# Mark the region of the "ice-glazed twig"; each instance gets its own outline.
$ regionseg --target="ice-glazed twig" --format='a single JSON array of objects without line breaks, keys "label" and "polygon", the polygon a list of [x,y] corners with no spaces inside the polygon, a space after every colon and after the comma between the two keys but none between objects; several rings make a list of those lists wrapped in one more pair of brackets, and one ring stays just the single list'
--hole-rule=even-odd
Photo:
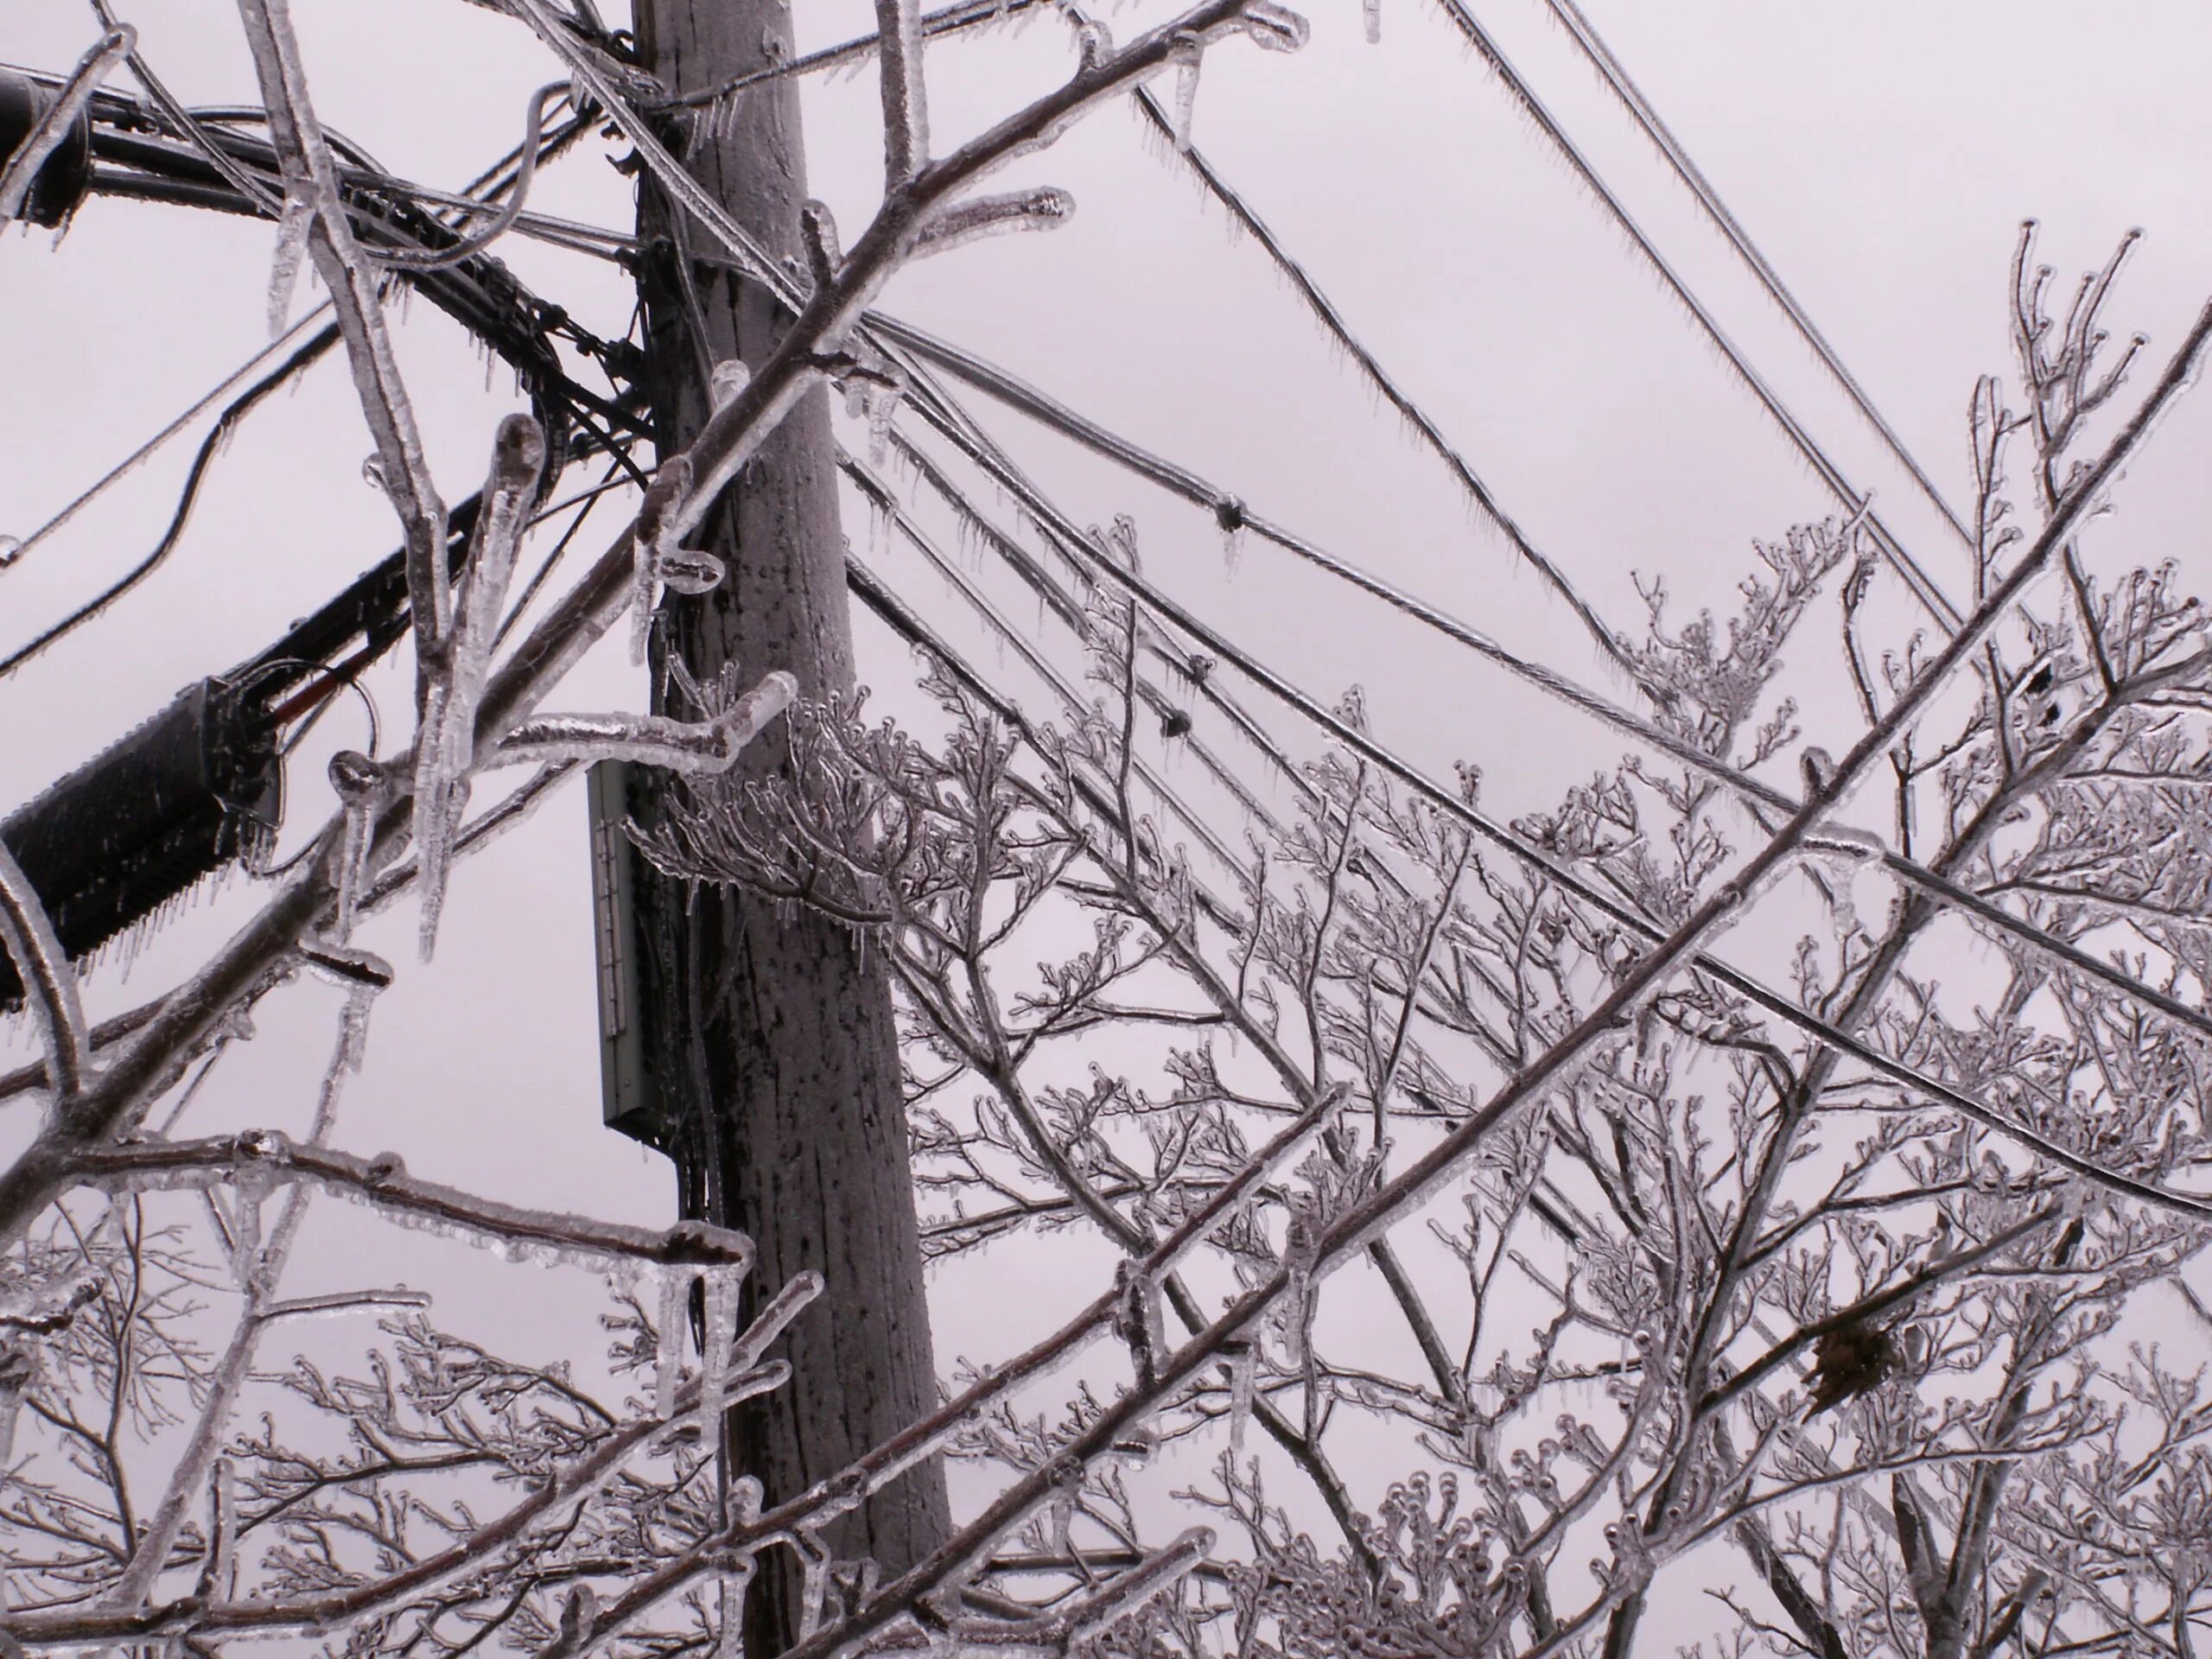
[{"label": "ice-glazed twig", "polygon": [[58,1100],[73,1098],[82,1088],[90,1062],[90,1045],[74,971],[43,904],[10,849],[0,843],[0,940],[16,966],[47,1058],[48,1074]]},{"label": "ice-glazed twig", "polygon": [[269,130],[283,168],[288,196],[306,199],[315,217],[308,250],[336,307],[363,411],[376,443],[383,485],[403,524],[410,605],[418,658],[418,702],[449,673],[444,658],[450,627],[451,596],[445,562],[446,510],[430,476],[418,428],[391,349],[373,266],[355,241],[330,150],[313,109],[286,0],[239,0],[239,9],[269,118]]},{"label": "ice-glazed twig", "polygon": [[622,760],[691,772],[722,772],[797,696],[797,682],[790,674],[778,670],[723,713],[706,721],[686,721],[669,717],[614,714],[597,715],[541,715],[522,723],[505,740],[493,763],[589,763],[605,760]]},{"label": "ice-glazed twig", "polygon": [[109,29],[99,41],[88,50],[36,123],[0,169],[0,221],[16,217],[21,211],[40,170],[64,140],[69,130],[83,112],[95,91],[117,64],[136,48],[136,30],[126,25]]},{"label": "ice-glazed twig", "polygon": [[111,1190],[188,1186],[235,1181],[241,1170],[257,1171],[274,1183],[306,1181],[388,1212],[398,1224],[451,1230],[556,1262],[588,1255],[648,1263],[747,1268],[752,1261],[752,1245],[743,1236],[703,1222],[686,1221],[660,1230],[511,1205],[411,1176],[393,1154],[366,1157],[295,1142],[275,1131],[254,1130],[238,1135],[175,1142],[136,1144],[85,1152],[75,1161],[79,1182]]},{"label": "ice-glazed twig", "polygon": [[896,190],[929,161],[928,124],[923,62],[923,40],[918,0],[876,0],[879,35],[878,61],[884,124],[887,190]]},{"label": "ice-glazed twig", "polygon": [[426,959],[435,944],[454,838],[468,796],[468,778],[476,763],[474,721],[519,541],[529,522],[531,500],[546,458],[544,432],[531,416],[512,414],[500,423],[448,641],[442,655],[442,675],[433,682],[423,710],[416,757],[414,825],[420,883],[421,942]]},{"label": "ice-glazed twig", "polygon": [[916,239],[912,253],[917,257],[948,251],[987,237],[1015,232],[1055,229],[1074,214],[1076,202],[1067,191],[1053,187],[1043,187],[1015,193],[973,198],[946,209],[928,225]]},{"label": "ice-glazed twig", "polygon": [[[140,1606],[151,1595],[227,1433],[232,1414],[248,1381],[261,1337],[279,1310],[305,1313],[322,1307],[275,1302],[275,1292],[305,1219],[311,1188],[296,1187],[265,1240],[238,1263],[246,1301],[224,1356],[213,1368],[190,1436],[172,1469],[163,1496],[137,1538],[124,1570],[101,1602],[119,1610]],[[374,991],[359,983],[350,995],[320,1090],[308,1145],[321,1146],[334,1130],[345,1082],[359,1066]],[[349,1293],[308,1300],[328,1307],[350,1306]],[[261,1195],[238,1192],[240,1205],[257,1205]]]}]

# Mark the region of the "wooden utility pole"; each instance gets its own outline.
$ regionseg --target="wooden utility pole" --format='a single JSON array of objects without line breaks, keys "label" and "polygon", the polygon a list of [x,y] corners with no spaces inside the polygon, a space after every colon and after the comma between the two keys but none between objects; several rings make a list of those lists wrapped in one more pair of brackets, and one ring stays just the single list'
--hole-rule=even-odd
[{"label": "wooden utility pole", "polygon": [[[828,1288],[781,1341],[793,1381],[741,1408],[731,1427],[736,1471],[760,1478],[772,1505],[831,1475],[938,1402],[889,988],[844,930],[815,914],[785,913],[734,889],[697,888],[645,873],[636,891],[640,1050],[689,1213],[743,1230],[760,1248],[751,1286],[768,1294],[804,1268],[821,1272]],[[810,697],[853,689],[853,653],[829,404],[817,390],[782,423],[703,524],[697,543],[723,558],[729,575],[705,596],[668,599],[661,641],[702,682],[734,661],[750,683],[769,670],[788,670]],[[758,365],[785,322],[768,294],[719,267],[684,263],[684,252],[713,248],[699,226],[685,223],[647,179],[641,187],[642,301],[648,327],[649,382],[661,454],[681,450],[710,413],[709,365],[734,358]],[[748,89],[732,118],[694,111],[664,134],[694,176],[772,253],[797,255],[806,184],[796,85],[782,79]],[[766,67],[793,49],[786,0],[637,0],[636,37],[644,67],[672,91],[702,89]],[[950,1534],[943,1470],[932,1461],[834,1526],[825,1541],[838,1559],[874,1558],[888,1574],[910,1566]],[[747,1613],[747,1654],[766,1659],[795,1641],[799,1569],[788,1549],[767,1551]],[[744,752],[740,782],[789,769],[781,725]]]}]

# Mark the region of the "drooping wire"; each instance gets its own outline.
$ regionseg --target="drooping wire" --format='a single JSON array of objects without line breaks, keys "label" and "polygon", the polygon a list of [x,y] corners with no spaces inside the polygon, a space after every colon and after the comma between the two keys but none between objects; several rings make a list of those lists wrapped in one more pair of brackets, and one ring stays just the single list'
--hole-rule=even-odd
[{"label": "drooping wire", "polygon": [[1826,451],[1766,383],[1574,143],[1463,0],[1435,1],[1607,212],[1846,511],[1855,515],[1864,512],[1870,537],[1912,594],[1947,632],[1955,632],[1961,616],[1935,581],[1875,514],[1866,511],[1869,498],[1856,489]]},{"label": "drooping wire", "polygon": [[0,661],[0,677],[3,677],[60,639],[94,619],[152,574],[175,549],[191,518],[201,485],[213,461],[238,424],[258,404],[337,343],[340,334],[335,324],[328,324],[226,408],[200,446],[168,525],[154,547],[136,566],[77,608]]},{"label": "drooping wire", "polygon": [[7,552],[0,569],[12,569],[37,544],[67,524],[79,512],[132,471],[270,357],[290,345],[330,308],[327,301],[314,308],[273,340],[261,346],[202,396]]},{"label": "drooping wire", "polygon": [[1660,116],[1574,0],[1545,0],[1579,48],[1779,307],[1923,494],[1967,546],[1974,545],[1973,535],[1839,356],[1796,298]]}]

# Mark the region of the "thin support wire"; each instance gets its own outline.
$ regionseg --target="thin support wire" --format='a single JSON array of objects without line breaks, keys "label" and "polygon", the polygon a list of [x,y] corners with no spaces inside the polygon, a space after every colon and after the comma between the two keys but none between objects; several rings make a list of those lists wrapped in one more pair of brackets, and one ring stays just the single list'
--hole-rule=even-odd
[{"label": "thin support wire", "polygon": [[1832,346],[1791,290],[1756,245],[1574,0],[1546,0],[1575,43],[1770,296],[1923,493],[1967,547],[1974,544],[1974,536]]},{"label": "thin support wire", "polygon": [[1856,489],[1823,448],[1767,384],[1664,257],[1462,0],[1435,1],[1610,214],[1846,511],[1864,517],[1871,537],[1914,596],[1947,633],[1956,632],[1961,616],[1937,583],[1868,507],[1869,498]]}]

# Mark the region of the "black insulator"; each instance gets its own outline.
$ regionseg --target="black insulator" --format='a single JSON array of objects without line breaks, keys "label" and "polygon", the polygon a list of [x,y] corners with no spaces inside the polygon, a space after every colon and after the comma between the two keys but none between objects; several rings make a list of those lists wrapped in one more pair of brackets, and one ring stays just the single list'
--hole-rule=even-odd
[{"label": "black insulator", "polygon": [[[91,181],[91,128],[89,109],[80,111],[59,145],[41,165],[22,206],[21,217],[46,227],[59,226],[84,198]],[[16,73],[0,68],[0,167],[27,141],[56,98],[53,92]]]},{"label": "black insulator", "polygon": [[[210,678],[187,689],[163,711],[72,772],[0,823],[0,836],[40,897],[69,957],[80,959],[159,912],[226,864],[267,853],[281,818],[282,774],[275,728],[245,684]],[[22,986],[16,965],[0,963],[0,1005],[20,1003]]]}]

